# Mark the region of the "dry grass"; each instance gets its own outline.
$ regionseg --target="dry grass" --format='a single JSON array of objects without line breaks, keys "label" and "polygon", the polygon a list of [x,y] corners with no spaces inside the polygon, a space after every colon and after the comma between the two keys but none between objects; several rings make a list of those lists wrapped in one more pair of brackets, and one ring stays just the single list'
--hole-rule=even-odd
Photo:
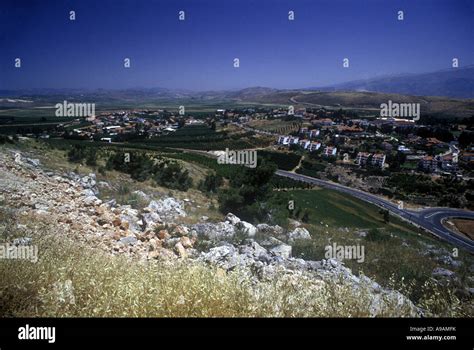
[{"label": "dry grass", "polygon": [[[365,286],[356,289],[351,285],[344,282],[322,282],[302,273],[288,274],[278,273],[271,280],[256,283],[248,271],[239,270],[228,273],[201,263],[185,260],[140,262],[108,254],[66,239],[59,230],[49,226],[40,227],[36,224],[35,233],[29,233],[33,238],[33,243],[39,246],[39,259],[37,263],[15,260],[0,260],[0,316],[6,317],[172,317],[358,317],[370,315],[371,296]],[[391,301],[383,300],[384,306],[381,316],[407,316],[410,310]]]},{"label": "dry grass", "polygon": [[325,247],[334,243],[341,245],[362,245],[365,249],[365,260],[360,263],[353,259],[344,259],[344,264],[356,274],[361,273],[369,277],[384,287],[397,290],[421,307],[430,315],[449,317],[474,317],[474,307],[473,298],[455,293],[459,286],[452,284],[440,283],[433,279],[431,274],[436,267],[443,267],[454,271],[464,285],[470,286],[469,277],[473,274],[468,270],[472,263],[472,258],[469,253],[460,250],[458,260],[463,264],[458,267],[443,264],[431,256],[423,253],[428,243],[439,249],[449,246],[429,238],[401,232],[395,233],[390,229],[378,230],[381,237],[387,236],[387,240],[374,241],[357,235],[353,232],[313,225],[307,225],[312,237],[311,241],[294,242],[292,255],[310,260],[320,260],[325,258]]}]

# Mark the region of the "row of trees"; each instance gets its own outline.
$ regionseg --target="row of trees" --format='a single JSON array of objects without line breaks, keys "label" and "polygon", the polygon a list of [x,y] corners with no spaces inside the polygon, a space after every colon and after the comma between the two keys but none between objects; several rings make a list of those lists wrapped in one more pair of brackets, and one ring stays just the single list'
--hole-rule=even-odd
[{"label": "row of trees", "polygon": [[112,169],[129,174],[134,179],[138,181],[144,181],[152,178],[158,185],[173,189],[184,191],[188,190],[192,185],[192,181],[188,171],[184,169],[179,163],[171,160],[166,160],[160,157],[153,158],[146,154],[141,152],[131,152],[127,153],[117,152],[110,156],[105,167],[110,170]]},{"label": "row of trees", "polygon": [[70,162],[77,163],[82,163],[85,161],[86,164],[90,166],[97,166],[97,150],[91,147],[86,147],[82,145],[74,145],[69,151],[67,155]]},{"label": "row of trees", "polygon": [[220,209],[223,213],[230,212],[236,213],[246,220],[252,221],[264,219],[268,213],[266,206],[266,202],[272,193],[272,188],[271,179],[277,168],[275,164],[259,158],[258,163],[256,168],[239,167],[234,176],[230,179],[228,188],[219,191],[218,198]]},{"label": "row of trees", "polygon": [[[145,181],[152,178],[158,185],[169,188],[184,191],[188,190],[192,185],[192,181],[188,171],[175,161],[161,158],[162,157],[154,158],[143,152],[113,152],[107,160],[106,165],[106,170],[115,170],[129,174],[134,179],[138,181]],[[79,163],[85,163],[90,166],[97,166],[98,156],[97,149],[93,147],[87,147],[83,145],[74,145],[69,151],[67,155],[70,162]],[[101,166],[99,170],[104,168]]]}]

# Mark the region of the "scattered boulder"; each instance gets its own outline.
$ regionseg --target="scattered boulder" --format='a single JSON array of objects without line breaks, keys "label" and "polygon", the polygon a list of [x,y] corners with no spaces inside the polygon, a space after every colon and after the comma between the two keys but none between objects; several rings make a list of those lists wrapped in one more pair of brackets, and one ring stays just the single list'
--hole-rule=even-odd
[{"label": "scattered boulder", "polygon": [[251,241],[248,245],[241,246],[240,249],[240,253],[243,254],[257,258],[268,255],[268,254],[267,250],[256,242],[255,241]]},{"label": "scattered boulder", "polygon": [[133,245],[137,243],[138,241],[136,237],[134,236],[128,236],[120,239],[119,242],[125,245]]},{"label": "scattered boulder", "polygon": [[34,167],[39,167],[40,165],[40,161],[39,159],[25,158],[26,163],[32,165]]},{"label": "scattered boulder", "polygon": [[153,212],[149,213],[142,213],[141,215],[142,221],[144,225],[143,229],[146,230],[152,230],[158,225],[162,223],[161,218],[156,212]]},{"label": "scattered boulder", "polygon": [[163,242],[163,246],[166,248],[170,248],[170,249],[174,248],[174,247],[180,240],[180,238],[176,237],[171,237]]},{"label": "scattered boulder", "polygon": [[175,250],[178,255],[178,256],[182,258],[187,257],[187,253],[185,248],[184,247],[181,242],[177,242],[175,246],[174,245]]},{"label": "scattered boulder", "polygon": [[117,204],[117,203],[115,199],[111,199],[111,200],[105,202],[105,206],[106,205],[111,208],[115,207]]},{"label": "scattered boulder", "polygon": [[297,227],[292,231],[288,233],[288,238],[289,242],[293,242],[297,240],[310,240],[311,238],[311,236],[307,229],[302,227]]},{"label": "scattered boulder", "polygon": [[462,261],[454,259],[451,255],[442,255],[438,257],[436,257],[436,260],[444,264],[459,268],[462,264]]},{"label": "scattered boulder", "polygon": [[214,241],[225,240],[233,237],[235,233],[235,227],[227,221],[225,222],[220,222],[216,224],[212,223],[202,223],[196,224],[191,226],[191,232],[195,232],[198,237],[202,239],[202,238]]},{"label": "scattered boulder", "polygon": [[292,219],[288,219],[289,223],[289,226],[293,228],[296,228],[302,225],[301,224],[299,221]]},{"label": "scattered boulder", "polygon": [[42,210],[47,211],[49,208],[49,204],[45,202],[38,202],[33,205],[34,209],[38,210]]},{"label": "scattered boulder", "polygon": [[128,221],[122,221],[121,224],[120,228],[124,230],[128,230],[130,227],[130,225]]},{"label": "scattered boulder", "polygon": [[235,215],[231,213],[228,213],[225,218],[225,221],[228,222],[233,225],[237,225],[241,220]]},{"label": "scattered boulder", "polygon": [[252,266],[256,262],[254,258],[250,255],[246,254],[239,254],[239,251],[232,245],[227,243],[220,246],[212,248],[207,252],[203,252],[199,257],[199,259],[205,262],[216,266],[228,271],[235,269],[237,267],[244,268]]},{"label": "scattered boulder", "polygon": [[451,278],[455,277],[455,272],[452,271],[444,268],[438,267],[433,270],[432,275],[435,277],[446,277]]},{"label": "scattered boulder", "polygon": [[274,237],[270,236],[268,237],[267,237],[263,240],[259,242],[261,246],[265,247],[266,248],[270,248],[279,245],[283,244],[283,242]]},{"label": "scattered boulder", "polygon": [[139,216],[138,210],[130,208],[132,207],[128,205],[124,206],[119,207],[120,213],[120,219],[122,222],[122,226],[124,222],[128,222],[128,225],[131,231],[135,232],[139,232],[143,230],[142,229],[141,225],[143,225],[143,222],[139,219],[138,214]]},{"label": "scattered boulder", "polygon": [[132,194],[134,194],[143,200],[147,201],[151,199],[150,198],[147,194],[140,190],[135,190],[137,191],[133,191]]},{"label": "scattered boulder", "polygon": [[95,192],[89,189],[85,189],[81,191],[81,194],[86,197],[92,196],[96,196],[96,194],[94,193]]},{"label": "scattered boulder", "polygon": [[264,224],[259,224],[256,226],[258,231],[259,232],[264,234],[273,235],[282,235],[284,232],[283,228],[277,225],[273,226],[263,223]]},{"label": "scattered boulder", "polygon": [[332,268],[336,268],[340,266],[341,264],[338,260],[334,259],[330,259],[326,260],[327,264],[331,266]]},{"label": "scattered boulder", "polygon": [[84,205],[89,206],[97,206],[101,204],[102,204],[102,200],[101,200],[94,195],[92,195],[85,197],[83,200]]},{"label": "scattered boulder", "polygon": [[289,245],[285,244],[281,244],[279,245],[274,247],[269,250],[272,253],[277,256],[288,259],[289,258],[291,257],[292,249],[293,248]]},{"label": "scattered boulder", "polygon": [[177,225],[173,230],[172,235],[175,236],[187,236],[189,232],[189,229],[186,227],[182,225]]},{"label": "scattered boulder", "polygon": [[257,232],[257,228],[253,225],[245,221],[239,221],[235,226],[244,234],[249,237],[254,237]]},{"label": "scattered boulder", "polygon": [[168,232],[167,230],[163,229],[158,232],[157,237],[162,240],[166,240],[170,238],[171,238],[171,236]]},{"label": "scattered boulder", "polygon": [[79,182],[81,186],[85,189],[90,189],[96,195],[100,194],[99,193],[99,191],[96,185],[97,185],[96,180],[96,175],[93,173],[88,174],[88,175],[81,178],[80,178]]},{"label": "scattered boulder", "polygon": [[184,248],[192,248],[193,244],[190,238],[185,236],[182,236],[179,241]]},{"label": "scattered boulder", "polygon": [[145,213],[146,212],[154,212],[158,214],[164,221],[171,221],[179,217],[185,217],[186,215],[183,204],[178,200],[169,196],[168,198],[162,199],[157,201],[153,200],[149,203],[147,207],[143,209]]}]

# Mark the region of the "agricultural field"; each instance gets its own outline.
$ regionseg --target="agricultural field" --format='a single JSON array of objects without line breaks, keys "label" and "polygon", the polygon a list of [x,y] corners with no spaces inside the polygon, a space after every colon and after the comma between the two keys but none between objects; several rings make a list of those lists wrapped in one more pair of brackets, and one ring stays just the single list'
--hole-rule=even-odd
[{"label": "agricultural field", "polygon": [[218,164],[217,159],[208,156],[192,153],[178,152],[180,153],[170,153],[164,154],[165,157],[174,159],[178,159],[189,163],[196,164],[201,166],[212,170],[216,172],[216,174],[226,178],[230,178],[235,171],[235,167],[240,165]]},{"label": "agricultural field", "polygon": [[13,119],[17,122],[21,122],[23,120],[33,120],[43,118],[58,118],[55,114],[55,109],[51,107],[52,108],[10,108],[0,107],[0,121],[8,119]]},{"label": "agricultural field", "polygon": [[38,108],[34,109],[0,109],[0,134],[13,134],[40,133],[44,131],[54,130],[59,124],[66,124],[73,120],[69,117],[55,117],[54,110],[48,109],[41,109]]},{"label": "agricultural field", "polygon": [[178,130],[174,133],[145,140],[138,140],[135,142],[145,145],[159,146],[164,147],[203,150],[225,150],[226,148],[233,149],[250,149],[258,147],[263,147],[268,145],[268,141],[262,138],[254,137],[253,133],[249,132],[242,134],[230,134],[226,132],[221,132],[213,130],[206,125],[197,125],[195,126],[187,126]]},{"label": "agricultural field", "polygon": [[[419,301],[432,272],[440,263],[439,257],[426,251],[430,250],[450,253],[452,246],[429,235],[420,232],[414,227],[392,216],[388,223],[384,222],[378,208],[349,196],[326,189],[300,189],[280,191],[275,191],[278,205],[282,211],[288,212],[287,206],[290,200],[294,200],[296,214],[294,218],[302,222],[300,213],[308,212],[306,219],[303,224],[311,234],[311,240],[296,242],[293,247],[293,256],[317,261],[325,258],[325,247],[335,243],[339,245],[363,245],[365,249],[365,259],[362,263],[355,260],[345,260],[345,264],[355,273],[371,277],[380,284],[387,286],[395,284],[404,286],[404,291],[412,300]],[[463,263],[458,267],[452,267],[448,261],[444,267],[454,270],[463,279],[468,278],[471,274],[466,267],[473,261],[469,253],[462,251],[458,257]]]},{"label": "agricultural field", "polygon": [[388,228],[394,231],[408,233],[413,232],[413,227],[395,218],[391,218],[390,223],[386,224],[383,220],[383,216],[379,212],[379,208],[348,195],[327,189],[316,188],[311,190],[294,190],[278,192],[279,201],[286,205],[288,201],[293,200],[295,204],[295,210],[302,209],[308,210],[309,214],[309,224],[323,224],[332,227],[342,227],[366,229],[383,228]]},{"label": "agricultural field", "polygon": [[291,170],[298,166],[298,165],[302,157],[294,153],[272,152],[271,151],[259,150],[258,155],[276,164],[279,169],[286,170]]},{"label": "agricultural field", "polygon": [[301,123],[293,120],[287,121],[280,119],[267,119],[263,120],[253,120],[247,125],[258,130],[266,131],[274,133],[288,133],[293,132],[298,130],[301,124]]}]

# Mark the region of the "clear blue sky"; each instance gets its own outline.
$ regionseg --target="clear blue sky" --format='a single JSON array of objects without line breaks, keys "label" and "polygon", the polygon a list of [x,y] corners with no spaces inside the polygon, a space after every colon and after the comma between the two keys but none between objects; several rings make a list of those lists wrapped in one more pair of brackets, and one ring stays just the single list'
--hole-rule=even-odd
[{"label": "clear blue sky", "polygon": [[[260,86],[280,88],[297,88],[323,85],[388,74],[425,72],[449,68],[452,57],[459,57],[461,66],[474,63],[474,1],[469,0],[238,0],[21,0],[2,0],[0,7],[0,89],[41,88],[105,88],[160,87],[199,90],[226,89]],[[16,56],[22,58],[22,69],[13,68]],[[186,10],[186,21],[178,21],[178,10]],[[343,57],[350,58],[350,69],[342,69]],[[288,10],[295,10],[295,21],[287,21]],[[397,10],[404,10],[405,21],[397,21]],[[132,68],[123,68],[124,57],[130,57]],[[76,22],[69,21],[69,10],[76,10]],[[241,68],[232,68],[235,57],[240,59]]]}]

